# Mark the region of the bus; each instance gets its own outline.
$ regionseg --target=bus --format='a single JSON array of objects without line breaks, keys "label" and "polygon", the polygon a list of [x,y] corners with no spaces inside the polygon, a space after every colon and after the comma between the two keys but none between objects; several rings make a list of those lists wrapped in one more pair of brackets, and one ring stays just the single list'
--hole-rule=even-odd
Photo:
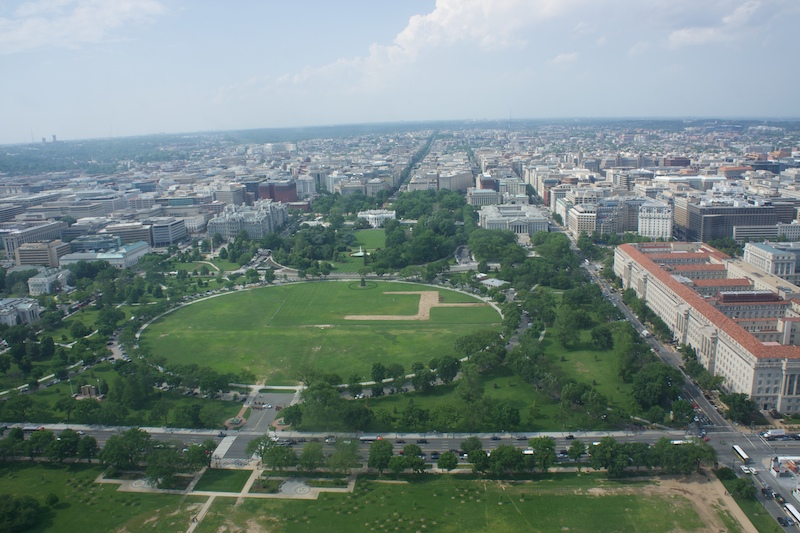
[{"label": "bus", "polygon": [[733,445],[732,448],[736,456],[740,459],[743,464],[747,464],[748,463],[750,459],[749,457],[740,446],[736,445]]},{"label": "bus", "polygon": [[382,440],[382,437],[378,435],[370,434],[364,434],[359,438],[360,442],[365,443],[369,443],[373,442],[377,440]]},{"label": "bus", "polygon": [[794,520],[795,524],[800,524],[800,513],[792,504],[788,503],[784,505],[785,512]]}]

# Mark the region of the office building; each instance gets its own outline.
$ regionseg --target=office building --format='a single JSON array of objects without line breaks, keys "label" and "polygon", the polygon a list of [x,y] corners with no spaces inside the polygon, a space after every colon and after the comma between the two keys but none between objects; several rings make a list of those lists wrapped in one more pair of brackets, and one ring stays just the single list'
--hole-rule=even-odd
[{"label": "office building", "polygon": [[58,221],[45,221],[41,222],[13,223],[14,222],[5,223],[0,223],[0,234],[7,257],[15,257],[15,250],[23,243],[61,239],[63,230],[67,227],[66,223]]},{"label": "office building", "polygon": [[486,205],[481,207],[479,214],[479,226],[486,229],[501,229],[510,230],[517,234],[531,235],[539,231],[549,231],[549,221],[533,206],[522,204],[514,204],[512,205]]},{"label": "office building", "polygon": [[99,235],[111,235],[119,237],[124,244],[142,241],[152,245],[152,226],[148,224],[144,224],[140,222],[134,222],[130,223],[124,223],[110,224],[96,233]]},{"label": "office building", "polygon": [[[753,279],[739,278],[737,269],[728,270],[729,257],[703,243],[644,243],[620,245],[615,252],[614,273],[621,278],[624,288],[633,290],[665,323],[679,343],[692,346],[697,352],[699,362],[713,375],[724,377],[722,387],[725,391],[746,394],[754,400],[760,409],[774,409],[791,414],[800,410],[800,336],[800,301],[783,299],[777,291],[761,289],[756,283],[759,277],[753,274]],[[712,297],[705,296],[692,287],[699,282],[686,276],[686,272],[705,268],[716,273],[716,281],[706,283],[724,284],[726,280],[734,279],[732,290],[722,290]],[[746,284],[752,284],[752,290],[738,290]]]},{"label": "office building", "polygon": [[130,268],[138,263],[151,249],[149,243],[142,241],[137,242],[124,245],[118,248],[102,252],[77,252],[68,254],[62,257],[60,261],[60,266],[62,267],[82,261],[87,262],[102,261],[106,261],[115,268],[120,269]]},{"label": "office building", "polygon": [[52,267],[57,267],[59,264],[59,258],[64,255],[71,252],[70,245],[59,240],[53,240],[53,241],[24,243],[17,247],[14,255],[16,265],[34,265]]},{"label": "office building", "polygon": [[40,308],[37,300],[29,298],[5,298],[0,300],[0,323],[9,326],[14,326],[20,324],[30,324],[38,322],[40,318]]},{"label": "office building", "polygon": [[185,239],[188,234],[186,226],[183,219],[170,217],[159,217],[146,220],[151,225],[152,237],[152,245],[156,247],[166,247],[177,243]]},{"label": "office building", "polygon": [[27,282],[30,296],[38,296],[44,294],[51,294],[67,286],[71,273],[67,270],[55,268],[48,268],[29,278]]},{"label": "office building", "polygon": [[673,222],[673,216],[672,207],[666,203],[653,200],[649,200],[640,205],[638,216],[638,224],[637,231],[640,236],[647,237],[656,240],[660,239],[665,240],[672,238]]},{"label": "office building", "polygon": [[249,239],[261,239],[266,235],[275,231],[288,220],[288,210],[286,204],[269,200],[259,200],[252,207],[246,206],[239,207],[231,205],[226,206],[222,213],[208,222],[207,229],[209,236],[220,234],[224,240],[231,241],[242,231],[247,232]]}]

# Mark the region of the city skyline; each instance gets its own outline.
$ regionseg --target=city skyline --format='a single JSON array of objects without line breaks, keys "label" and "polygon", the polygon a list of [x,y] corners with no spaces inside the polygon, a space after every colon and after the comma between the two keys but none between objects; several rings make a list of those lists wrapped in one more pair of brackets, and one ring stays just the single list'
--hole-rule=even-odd
[{"label": "city skyline", "polygon": [[702,7],[687,1],[494,1],[416,0],[386,6],[358,0],[338,4],[247,2],[229,10],[213,3],[147,0],[107,3],[88,0],[17,1],[0,8],[0,92],[6,105],[1,115],[0,144],[57,139],[65,140],[180,132],[411,121],[596,117],[800,117],[792,89],[800,75],[785,65],[800,7],[791,1],[721,0]]}]

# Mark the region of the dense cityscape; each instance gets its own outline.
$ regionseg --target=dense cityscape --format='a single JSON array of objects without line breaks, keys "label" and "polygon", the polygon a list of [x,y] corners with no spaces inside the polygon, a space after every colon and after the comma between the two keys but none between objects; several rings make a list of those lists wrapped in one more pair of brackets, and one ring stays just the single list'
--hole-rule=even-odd
[{"label": "dense cityscape", "polygon": [[[703,120],[441,122],[150,136],[122,139],[42,142],[2,146],[0,158],[0,236],[3,242],[0,311],[1,452],[10,483],[3,483],[2,530],[43,530],[95,519],[89,507],[108,508],[96,530],[143,530],[156,520],[155,531],[273,530],[340,530],[354,524],[407,531],[506,530],[536,519],[535,530],[606,530],[593,521],[535,510],[555,494],[539,483],[580,484],[614,507],[607,480],[652,509],[640,516],[607,515],[608,530],[639,530],[637,520],[650,519],[653,531],[718,529],[775,532],[797,519],[800,406],[799,194],[800,123],[787,121]],[[502,491],[475,493],[475,480],[503,480]],[[482,519],[453,505],[475,505],[494,505]],[[436,509],[421,501],[453,492],[453,502]],[[637,482],[659,480],[649,496],[637,493]],[[580,491],[568,505],[580,508],[592,500]],[[674,503],[676,481],[689,496]],[[518,506],[511,518],[503,504]],[[414,498],[401,496],[416,485]]]}]

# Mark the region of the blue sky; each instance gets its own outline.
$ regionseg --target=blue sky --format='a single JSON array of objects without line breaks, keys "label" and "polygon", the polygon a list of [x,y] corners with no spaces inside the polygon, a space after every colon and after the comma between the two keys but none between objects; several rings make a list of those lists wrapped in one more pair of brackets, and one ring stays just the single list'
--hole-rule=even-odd
[{"label": "blue sky", "polygon": [[0,9],[0,143],[26,142],[55,134],[62,140],[155,133],[415,120],[580,117],[800,117],[797,29],[800,25],[800,3],[796,0],[351,0],[236,1],[188,0],[3,0]]}]

